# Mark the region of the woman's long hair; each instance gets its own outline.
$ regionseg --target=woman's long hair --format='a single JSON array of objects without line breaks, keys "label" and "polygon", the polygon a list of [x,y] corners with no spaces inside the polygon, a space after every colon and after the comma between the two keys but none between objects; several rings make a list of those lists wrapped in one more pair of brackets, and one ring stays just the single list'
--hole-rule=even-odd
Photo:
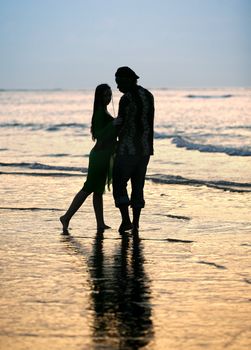
[{"label": "woman's long hair", "polygon": [[94,116],[98,108],[105,108],[104,98],[104,94],[107,89],[111,89],[109,85],[107,84],[101,84],[96,87],[95,92],[94,98],[93,111],[91,123],[91,131],[92,139],[95,140],[95,135],[94,137],[95,132],[93,123],[94,121]]}]

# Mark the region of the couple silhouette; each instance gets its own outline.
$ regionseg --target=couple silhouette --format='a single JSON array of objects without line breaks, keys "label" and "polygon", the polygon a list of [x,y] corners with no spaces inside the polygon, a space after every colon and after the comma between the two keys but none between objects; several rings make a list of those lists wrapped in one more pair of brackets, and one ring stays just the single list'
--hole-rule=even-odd
[{"label": "couple silhouette", "polygon": [[[153,153],[154,97],[148,90],[137,84],[139,77],[131,68],[125,66],[117,69],[115,76],[115,80],[118,88],[123,94],[119,102],[118,116],[114,119],[108,112],[107,107],[111,101],[112,97],[112,92],[110,86],[106,84],[101,84],[97,86],[95,90],[91,129],[92,138],[96,142],[89,155],[89,162],[87,178],[81,190],[77,193],[65,214],[60,217],[64,233],[68,233],[68,229],[70,221],[73,216],[82,205],[88,196],[93,192],[93,204],[97,225],[97,232],[102,233],[111,227],[104,222],[103,195],[106,184],[110,185],[112,183],[115,206],[120,209],[121,219],[121,224],[118,230],[121,234],[131,230],[137,234],[139,230],[139,223],[141,211],[145,206],[144,195],[144,185],[146,172],[150,157]],[[127,182],[131,180],[131,194],[129,199],[127,189]],[[131,222],[129,211],[131,205],[133,217]]]}]

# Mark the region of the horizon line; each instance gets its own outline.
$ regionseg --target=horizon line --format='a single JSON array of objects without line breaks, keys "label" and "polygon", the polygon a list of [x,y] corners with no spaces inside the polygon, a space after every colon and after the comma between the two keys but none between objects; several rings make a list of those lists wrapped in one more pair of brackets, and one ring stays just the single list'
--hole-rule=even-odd
[{"label": "horizon line", "polygon": [[[239,89],[251,89],[251,85],[249,86],[208,86],[198,87],[194,86],[186,87],[147,87],[147,89],[156,90],[177,90],[204,89],[232,89],[230,88]],[[81,88],[0,88],[0,92],[15,91],[66,91],[86,91],[95,90],[96,87],[90,88],[91,87],[83,88],[85,87]]]}]

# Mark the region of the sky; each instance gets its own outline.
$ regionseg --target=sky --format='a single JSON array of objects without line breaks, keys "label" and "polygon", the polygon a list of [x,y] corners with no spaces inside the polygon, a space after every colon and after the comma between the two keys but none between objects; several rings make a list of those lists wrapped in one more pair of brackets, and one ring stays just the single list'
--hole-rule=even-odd
[{"label": "sky", "polygon": [[0,0],[0,89],[85,89],[94,88],[97,84],[105,82],[115,87],[114,74],[118,66],[130,66],[140,77],[139,84],[149,88],[251,87],[251,0],[86,0]]}]

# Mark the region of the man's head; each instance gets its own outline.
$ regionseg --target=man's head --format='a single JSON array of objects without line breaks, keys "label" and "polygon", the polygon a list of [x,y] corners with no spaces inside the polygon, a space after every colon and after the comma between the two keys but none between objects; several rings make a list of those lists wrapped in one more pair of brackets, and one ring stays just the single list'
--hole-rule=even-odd
[{"label": "man's head", "polygon": [[115,80],[117,84],[118,89],[122,92],[125,93],[133,89],[137,84],[137,80],[139,77],[131,68],[124,66],[118,68],[115,74]]}]

